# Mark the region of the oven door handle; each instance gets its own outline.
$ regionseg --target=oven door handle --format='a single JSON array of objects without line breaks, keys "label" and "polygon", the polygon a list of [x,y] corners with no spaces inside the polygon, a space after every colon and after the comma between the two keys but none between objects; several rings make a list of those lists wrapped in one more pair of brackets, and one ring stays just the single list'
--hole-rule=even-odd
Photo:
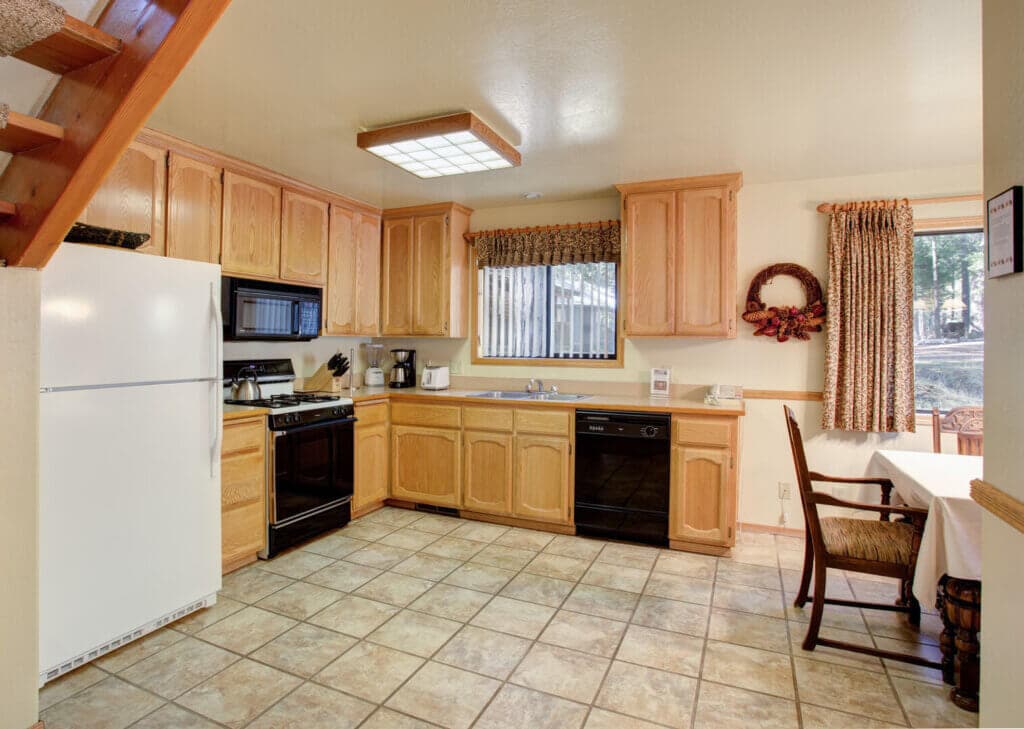
[{"label": "oven door handle", "polygon": [[276,429],[272,431],[275,438],[293,433],[298,433],[307,431],[316,428],[330,426],[351,424],[357,422],[357,418],[353,417],[348,418],[317,422],[305,425],[297,426],[284,429]]}]

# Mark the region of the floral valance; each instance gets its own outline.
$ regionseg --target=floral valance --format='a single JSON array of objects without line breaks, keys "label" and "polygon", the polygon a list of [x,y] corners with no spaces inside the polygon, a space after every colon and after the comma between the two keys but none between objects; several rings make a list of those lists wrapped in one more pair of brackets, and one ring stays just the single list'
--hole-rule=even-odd
[{"label": "floral valance", "polygon": [[620,225],[618,221],[603,221],[596,223],[586,223],[573,225],[482,231],[469,234],[475,245],[478,267],[523,266],[594,262],[619,262],[621,246]]}]

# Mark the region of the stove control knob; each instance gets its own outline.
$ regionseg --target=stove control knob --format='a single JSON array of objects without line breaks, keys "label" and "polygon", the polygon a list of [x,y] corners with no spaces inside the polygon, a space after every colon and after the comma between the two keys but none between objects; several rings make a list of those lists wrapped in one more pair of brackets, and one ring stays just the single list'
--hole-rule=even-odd
[{"label": "stove control knob", "polygon": [[657,426],[652,426],[648,425],[641,428],[641,436],[648,438],[653,438],[658,435],[659,429]]}]

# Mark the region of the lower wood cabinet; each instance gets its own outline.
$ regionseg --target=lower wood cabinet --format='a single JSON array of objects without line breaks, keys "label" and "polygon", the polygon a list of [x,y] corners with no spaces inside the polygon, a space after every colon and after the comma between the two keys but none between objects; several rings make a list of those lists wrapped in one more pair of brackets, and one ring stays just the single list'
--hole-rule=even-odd
[{"label": "lower wood cabinet", "polygon": [[512,511],[514,440],[512,433],[501,433],[474,431],[465,431],[463,435],[464,449],[464,473],[462,506],[468,510],[500,515],[510,515]]},{"label": "lower wood cabinet", "polygon": [[669,537],[675,547],[685,548],[690,546],[699,551],[704,547],[727,549],[735,543],[736,521],[738,426],[736,418],[675,416],[673,420],[673,432]]},{"label": "lower wood cabinet", "polygon": [[266,520],[266,415],[260,414],[251,418],[235,419],[225,422],[223,428],[221,480],[222,536],[222,572],[227,573],[256,560],[258,552],[266,546],[267,525]]},{"label": "lower wood cabinet", "polygon": [[569,438],[565,437],[517,435],[515,439],[515,475],[513,493],[513,514],[520,518],[567,524],[570,520],[569,501],[570,497],[571,451]]},{"label": "lower wood cabinet", "polygon": [[461,491],[462,434],[460,430],[439,428],[399,425],[393,425],[391,436],[392,476],[391,497],[415,502],[456,508],[460,505]]},{"label": "lower wood cabinet", "polygon": [[389,406],[387,402],[355,405],[355,415],[357,419],[354,437],[354,493],[352,503],[352,512],[354,516],[360,514],[384,501],[389,496],[390,443]]}]

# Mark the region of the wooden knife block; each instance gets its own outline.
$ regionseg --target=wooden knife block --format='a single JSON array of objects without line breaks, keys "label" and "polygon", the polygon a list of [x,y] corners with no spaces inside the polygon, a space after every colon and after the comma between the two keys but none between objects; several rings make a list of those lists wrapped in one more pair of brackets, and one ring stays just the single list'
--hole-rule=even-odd
[{"label": "wooden knife block", "polygon": [[302,385],[294,389],[300,392],[321,392],[336,393],[348,390],[350,387],[352,374],[351,369],[340,377],[334,377],[330,370],[325,363],[311,376],[304,379]]}]

